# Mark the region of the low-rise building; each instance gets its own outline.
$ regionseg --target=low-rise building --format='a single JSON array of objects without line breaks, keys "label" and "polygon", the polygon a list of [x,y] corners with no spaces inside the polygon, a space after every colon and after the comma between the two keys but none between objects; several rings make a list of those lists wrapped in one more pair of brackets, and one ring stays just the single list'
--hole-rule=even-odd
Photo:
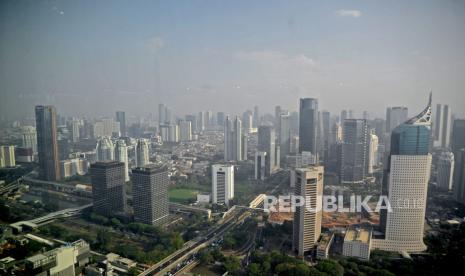
[{"label": "low-rise building", "polygon": [[372,231],[367,229],[359,228],[349,228],[346,232],[344,239],[343,246],[343,255],[349,257],[353,257],[358,258],[362,260],[369,260],[371,247],[371,243]]},{"label": "low-rise building", "polygon": [[329,251],[331,246],[334,239],[334,234],[332,233],[323,233],[321,236],[316,249],[316,258],[320,260],[328,259],[329,255]]}]

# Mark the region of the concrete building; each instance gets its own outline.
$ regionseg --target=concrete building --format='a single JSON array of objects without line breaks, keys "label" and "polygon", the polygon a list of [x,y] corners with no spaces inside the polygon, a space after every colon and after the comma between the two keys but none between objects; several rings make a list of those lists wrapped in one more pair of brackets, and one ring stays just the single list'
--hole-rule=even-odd
[{"label": "concrete building", "polygon": [[265,176],[269,176],[275,172],[276,168],[276,146],[275,142],[276,140],[275,136],[275,132],[272,126],[260,126],[258,129],[258,137],[257,150],[262,152],[266,152],[265,161]]},{"label": "concrete building", "polygon": [[434,115],[435,121],[433,125],[434,131],[434,146],[444,148],[448,148],[450,144],[450,138],[452,122],[451,118],[452,114],[449,105],[445,105],[437,104],[436,108],[436,112]]},{"label": "concrete building", "polygon": [[378,137],[375,133],[373,129],[370,134],[368,136],[368,152],[367,159],[368,157],[367,164],[367,174],[371,175],[372,174],[374,173],[375,169],[378,165],[379,164],[378,157],[378,151],[379,141]]},{"label": "concrete building", "polygon": [[393,129],[408,120],[408,108],[406,107],[401,107],[397,106],[399,107],[388,107],[386,113],[386,132],[389,136]]},{"label": "concrete building", "polygon": [[120,135],[124,137],[126,137],[128,134],[126,124],[126,116],[124,111],[116,111],[116,122],[119,123]]},{"label": "concrete building", "polygon": [[387,196],[391,206],[391,213],[382,208],[380,216],[380,228],[385,236],[373,238],[373,247],[383,250],[390,251],[420,252],[426,250],[426,246],[423,241],[427,190],[430,175],[432,155],[429,153],[431,132],[431,95],[428,105],[422,112],[394,129],[391,136],[391,149],[388,165],[384,173],[382,189],[382,195]]},{"label": "concrete building", "polygon": [[234,120],[229,116],[227,116],[225,121],[224,132],[224,161],[243,161],[242,140],[242,124],[240,119],[236,116]]},{"label": "concrete building", "polygon": [[31,148],[34,154],[38,153],[37,152],[37,137],[36,128],[32,126],[25,126],[24,128],[23,126],[21,130],[22,134],[21,136],[22,140],[22,147],[25,148]]},{"label": "concrete building", "polygon": [[324,260],[329,258],[329,252],[334,239],[334,233],[322,233],[317,245],[316,250],[316,258],[319,260]]},{"label": "concrete building", "polygon": [[267,153],[263,151],[256,151],[255,154],[255,179],[258,180],[264,180],[266,176],[266,157]]},{"label": "concrete building", "polygon": [[279,119],[279,129],[278,138],[280,149],[280,158],[281,160],[285,160],[286,156],[290,154],[291,138],[290,122],[291,117],[289,112],[285,112],[280,114]]},{"label": "concrete building", "polygon": [[40,179],[48,181],[58,181],[61,177],[59,163],[59,157],[57,137],[57,130],[56,111],[54,106],[36,106],[35,110],[37,137],[37,143],[39,163],[39,175]]},{"label": "concrete building", "polygon": [[37,275],[41,276],[52,275],[76,275],[76,271],[75,267],[84,267],[89,262],[90,252],[90,247],[88,243],[82,240],[79,240],[68,245],[29,257],[25,261],[25,269],[26,275]]},{"label": "concrete building", "polygon": [[138,139],[137,141],[136,148],[135,153],[136,151],[136,166],[139,167],[143,167],[149,164],[149,148],[148,141],[145,139]]},{"label": "concrete building", "polygon": [[223,204],[228,205],[230,200],[234,198],[234,165],[228,165],[216,164],[212,166],[212,203],[219,204]]},{"label": "concrete building", "polygon": [[0,167],[14,167],[16,166],[15,153],[15,146],[11,145],[6,145],[8,146],[0,146]]},{"label": "concrete building", "polygon": [[120,126],[119,122],[115,122],[113,118],[104,118],[94,123],[93,128],[93,136],[95,139],[103,137],[118,137],[120,133]]},{"label": "concrete building", "polygon": [[113,161],[108,161],[104,162],[97,162],[91,165],[90,168],[92,188],[93,204],[93,211],[104,216],[110,216],[117,213],[124,213],[126,210],[126,196],[124,188],[125,179],[125,175],[124,171],[125,167],[124,163]]},{"label": "concrete building", "polygon": [[97,161],[108,161],[115,160],[114,155],[114,146],[112,141],[111,141],[110,137],[105,136],[105,137],[100,138],[97,143],[96,149],[96,153]]},{"label": "concrete building", "polygon": [[80,129],[81,123],[79,119],[73,118],[71,122],[71,139],[73,143],[79,142],[80,136]]},{"label": "concrete building", "polygon": [[260,124],[260,119],[259,108],[258,106],[254,106],[253,119],[253,127],[257,129]]},{"label": "concrete building", "polygon": [[303,256],[307,252],[314,249],[317,243],[321,233],[322,211],[323,182],[324,178],[324,168],[321,166],[312,166],[314,167],[296,169],[295,190],[294,194],[308,199],[303,206],[295,206],[295,210],[293,224],[293,250],[296,251],[299,256]]},{"label": "concrete building", "polygon": [[180,141],[180,133],[179,126],[175,124],[163,124],[165,125],[160,125],[160,134],[163,142],[176,143]]},{"label": "concrete building", "polygon": [[454,190],[454,196],[456,201],[460,203],[465,204],[465,148],[463,148],[463,149],[456,151],[455,157],[454,178],[453,186]]},{"label": "concrete building", "polygon": [[162,166],[149,165],[145,167],[139,167],[132,170],[133,195],[134,215],[134,221],[152,225],[162,225],[168,221],[169,215],[169,206],[168,195],[169,177],[167,168]]},{"label": "concrete building", "polygon": [[442,152],[439,157],[437,163],[437,184],[440,189],[444,191],[451,191],[453,188],[453,179],[455,162],[454,161],[454,156],[452,152]]},{"label": "concrete building", "polygon": [[371,230],[355,228],[349,228],[346,232],[344,237],[343,248],[343,255],[347,257],[354,257],[363,260],[368,261],[370,257],[371,244],[371,240],[372,234]]},{"label": "concrete building", "polygon": [[72,158],[74,159],[69,159],[60,161],[62,176],[63,178],[67,178],[76,175],[84,175],[88,172],[88,168],[89,164],[87,160],[80,158]]},{"label": "concrete building", "polygon": [[192,139],[192,131],[191,122],[189,121],[183,120],[179,122],[180,141],[191,141]]},{"label": "concrete building", "polygon": [[129,177],[129,165],[128,148],[124,140],[121,139],[116,141],[115,152],[115,161],[121,162],[124,163],[125,169],[124,167],[125,176],[125,180],[126,182],[130,180]]},{"label": "concrete building", "polygon": [[343,134],[342,153],[341,160],[341,169],[340,174],[341,182],[349,184],[360,183],[358,184],[364,183],[366,178],[368,155],[368,132],[366,120],[360,119],[347,119],[344,121]]}]

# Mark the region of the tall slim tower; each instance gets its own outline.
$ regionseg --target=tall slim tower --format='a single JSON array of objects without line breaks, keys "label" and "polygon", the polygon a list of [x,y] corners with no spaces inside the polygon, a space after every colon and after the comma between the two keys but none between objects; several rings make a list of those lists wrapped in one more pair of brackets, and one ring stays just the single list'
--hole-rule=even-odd
[{"label": "tall slim tower", "polygon": [[137,140],[136,149],[136,166],[139,167],[143,167],[149,164],[149,148],[148,143],[146,139],[139,139]]},{"label": "tall slim tower", "polygon": [[253,119],[253,127],[257,129],[260,124],[260,119],[259,108],[258,106],[254,106]]},{"label": "tall slim tower", "polygon": [[393,251],[417,252],[427,250],[423,240],[427,190],[430,174],[432,156],[429,151],[431,132],[431,94],[429,103],[422,112],[394,129],[391,136],[391,150],[387,168],[385,172],[382,193],[388,197],[393,212],[381,211],[380,226],[385,238],[373,240],[373,247],[382,250]]},{"label": "tall slim tower", "polygon": [[448,191],[452,190],[453,179],[454,171],[454,156],[452,152],[442,152],[438,159],[437,164],[437,184],[440,189],[444,191]]},{"label": "tall slim tower", "polygon": [[243,161],[242,152],[242,124],[240,119],[236,116],[233,121],[230,116],[227,116],[225,121],[224,134],[224,157],[225,161]]},{"label": "tall slim tower", "polygon": [[321,233],[322,211],[323,182],[324,174],[324,168],[321,166],[313,166],[306,168],[295,169],[295,195],[303,197],[307,199],[304,206],[296,206],[293,223],[293,250],[297,252],[299,256],[303,256],[305,252],[310,251],[317,242]]},{"label": "tall slim tower", "polygon": [[129,177],[129,171],[128,166],[129,168],[128,152],[128,148],[124,140],[119,140],[116,142],[115,153],[115,160],[120,162],[124,163],[125,180],[126,182],[130,180]]},{"label": "tall slim tower", "polygon": [[258,130],[258,139],[257,150],[262,152],[266,152],[265,163],[265,176],[270,176],[275,170],[276,166],[275,159],[276,150],[275,141],[275,132],[272,126],[260,126]]},{"label": "tall slim tower", "polygon": [[168,190],[169,180],[167,168],[162,166],[149,165],[145,167],[139,167],[132,170],[134,205],[134,218],[136,222],[154,225],[161,225],[168,221],[169,213]]},{"label": "tall slim tower", "polygon": [[405,122],[408,118],[408,111],[407,107],[388,107],[386,113],[386,133],[390,134],[394,128]]},{"label": "tall slim tower", "polygon": [[280,152],[281,160],[285,160],[286,156],[290,153],[290,147],[291,129],[290,131],[291,118],[289,112],[285,112],[280,114],[279,123],[279,129],[280,131],[278,135],[279,135],[279,139]]},{"label": "tall slim tower", "polygon": [[318,148],[317,143],[318,116],[318,100],[313,98],[300,98],[299,131],[299,152],[305,151],[310,152],[317,157],[317,152]]},{"label": "tall slim tower", "polygon": [[124,177],[124,163],[113,161],[107,161],[103,162],[97,162],[91,165],[90,169],[92,186],[93,206],[93,211],[104,216],[109,216],[118,213],[125,212],[126,208],[126,199],[124,187],[125,180]]},{"label": "tall slim tower", "polygon": [[341,165],[341,183],[364,183],[367,174],[368,148],[368,133],[366,120],[360,119],[345,119],[344,124]]},{"label": "tall slim tower", "polygon": [[36,106],[35,109],[38,153],[39,161],[39,177],[44,180],[49,181],[55,181],[61,178],[60,172],[59,159],[57,136],[57,132],[56,111],[54,106]]},{"label": "tall slim tower", "polygon": [[124,111],[116,111],[116,121],[119,123],[120,127],[120,133],[123,137],[127,136],[126,122],[125,113]]},{"label": "tall slim tower", "polygon": [[212,166],[212,203],[219,204],[224,204],[228,205],[230,200],[234,197],[234,165],[226,165],[216,164]]}]

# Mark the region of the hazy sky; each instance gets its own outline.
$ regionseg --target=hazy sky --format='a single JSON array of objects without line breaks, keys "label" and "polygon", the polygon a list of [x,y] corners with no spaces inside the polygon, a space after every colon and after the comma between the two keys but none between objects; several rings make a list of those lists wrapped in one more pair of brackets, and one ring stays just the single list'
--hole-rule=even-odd
[{"label": "hazy sky", "polygon": [[279,103],[283,108],[296,109],[299,97],[317,97],[321,108],[337,113],[342,109],[366,110],[378,116],[384,116],[386,106],[407,105],[411,114],[423,109],[430,89],[435,102],[448,103],[459,116],[465,117],[465,1],[199,1],[5,1],[0,1],[0,115],[5,116],[32,114],[34,104],[55,104],[59,112],[69,114],[113,115],[116,109],[126,110],[130,114],[157,113],[157,104],[162,102],[172,107],[177,114],[207,110],[241,113],[257,104],[268,113]]}]

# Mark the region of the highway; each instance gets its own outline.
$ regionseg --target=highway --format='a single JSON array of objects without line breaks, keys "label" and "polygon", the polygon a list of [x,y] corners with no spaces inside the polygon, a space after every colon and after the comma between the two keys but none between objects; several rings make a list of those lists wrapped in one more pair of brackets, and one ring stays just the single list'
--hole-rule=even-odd
[{"label": "highway", "polygon": [[196,253],[201,249],[206,247],[212,243],[216,239],[232,228],[238,221],[246,217],[240,217],[244,214],[245,210],[243,208],[223,221],[223,223],[208,233],[200,240],[192,243],[188,243],[181,249],[172,254],[160,262],[154,265],[140,274],[138,274],[142,276],[147,275],[162,275],[167,272],[174,268],[184,260],[188,257]]}]

